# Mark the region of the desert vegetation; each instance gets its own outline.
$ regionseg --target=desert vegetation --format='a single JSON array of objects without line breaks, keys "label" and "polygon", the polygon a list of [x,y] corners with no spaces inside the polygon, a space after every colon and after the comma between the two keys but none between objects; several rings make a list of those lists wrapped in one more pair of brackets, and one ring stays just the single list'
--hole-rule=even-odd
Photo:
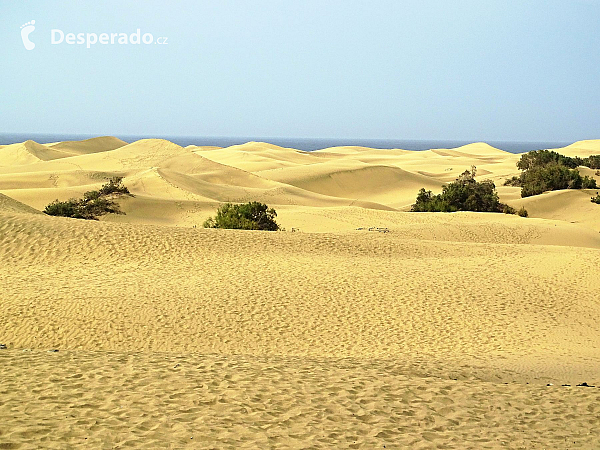
[{"label": "desert vegetation", "polygon": [[215,217],[211,217],[206,220],[203,225],[206,228],[244,229],[249,230],[279,231],[280,228],[275,219],[277,215],[276,211],[265,204],[255,201],[244,204],[237,204],[227,203],[219,207]]},{"label": "desert vegetation", "polygon": [[593,169],[600,169],[600,155],[592,155],[585,158],[564,156],[554,151],[548,150],[538,150],[523,154],[517,165],[520,170],[527,170],[533,168],[546,166],[553,163],[565,166],[572,169],[581,166],[587,167]]},{"label": "desert vegetation", "polygon": [[122,177],[113,177],[97,191],[91,191],[85,192],[82,199],[78,199],[72,198],[66,201],[60,201],[56,200],[45,207],[44,213],[49,215],[91,220],[97,220],[101,216],[109,213],[118,214],[126,214],[120,210],[119,206],[114,200],[115,196],[126,195],[133,196],[122,182]]},{"label": "desert vegetation", "polygon": [[595,197],[591,197],[591,202],[598,204],[600,204],[600,194],[597,192]]},{"label": "desert vegetation", "polygon": [[588,176],[580,176],[577,166],[586,166],[594,169],[600,167],[600,155],[593,155],[587,158],[569,157],[560,154],[554,151],[546,150],[538,150],[523,154],[517,164],[517,168],[522,171],[521,176],[515,176],[505,181],[505,185],[521,187],[521,198],[540,194],[547,191],[563,189],[593,189],[597,187],[596,180]]},{"label": "desert vegetation", "polygon": [[[514,208],[500,202],[494,183],[490,180],[486,180],[479,182],[475,180],[476,172],[476,167],[472,165],[471,170],[467,170],[460,175],[455,181],[442,187],[442,193],[435,195],[430,191],[421,188],[417,196],[416,202],[411,206],[411,211],[416,212],[445,212],[464,211],[487,212],[502,212],[508,214],[516,214],[517,212]],[[523,211],[519,211],[519,215],[526,217],[528,213],[522,208]]]}]

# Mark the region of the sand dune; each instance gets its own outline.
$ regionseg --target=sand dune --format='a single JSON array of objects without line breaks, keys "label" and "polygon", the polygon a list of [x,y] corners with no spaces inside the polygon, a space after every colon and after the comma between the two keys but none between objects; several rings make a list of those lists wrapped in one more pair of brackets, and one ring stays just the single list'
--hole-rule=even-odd
[{"label": "sand dune", "polygon": [[[539,219],[520,230],[517,217],[503,224],[495,221],[480,222],[480,230],[461,226],[462,222],[477,221],[476,214],[461,214],[451,223],[428,224],[426,215],[398,213],[423,223],[406,223],[386,234],[361,231],[331,233],[262,233],[162,227],[74,220],[40,215],[2,212],[0,255],[16,271],[1,274],[5,292],[4,315],[21,311],[19,319],[6,326],[13,337],[6,343],[20,347],[37,347],[36,340],[63,348],[119,350],[196,351],[244,354],[265,354],[391,357],[403,354],[438,354],[442,349],[445,356],[492,358],[495,352],[514,352],[526,343],[531,348],[518,350],[523,354],[543,349],[583,356],[591,349],[585,342],[599,343],[592,313],[588,328],[572,336],[573,341],[547,340],[561,329],[548,329],[550,316],[558,323],[581,311],[594,311],[598,282],[593,269],[600,259],[598,237],[588,237],[587,247],[536,244],[550,229]],[[577,306],[560,294],[571,290],[568,270],[575,263],[578,268]],[[21,268],[35,272],[36,282],[28,286],[17,282]],[[479,277],[484,262],[495,275],[487,281]],[[284,279],[302,289],[283,289],[273,279]],[[39,306],[27,312],[20,307],[33,301]],[[122,298],[135,293],[135,303],[122,303]],[[43,320],[41,310],[54,317],[50,323]],[[520,288],[496,282],[508,278]],[[48,292],[43,298],[36,296],[40,285]],[[545,283],[545,296],[536,296],[536,291]],[[447,281],[440,285],[432,274],[438,274]],[[68,322],[76,318],[81,326],[69,327]],[[181,302],[178,308],[168,307],[171,301]],[[421,303],[434,307],[418,311]],[[62,294],[61,286],[69,286],[67,295]],[[86,283],[76,282],[85,272]],[[261,302],[252,301],[260,291]],[[471,340],[476,328],[478,340]],[[458,257],[462,264],[452,267]],[[162,273],[160,279],[148,275]],[[516,326],[524,320],[528,327]]]},{"label": "sand dune", "polygon": [[67,155],[63,153],[49,148],[30,140],[20,143],[3,146],[0,150],[0,166],[16,166],[32,164],[37,162],[61,158]]},{"label": "sand dune", "polygon": [[81,141],[68,141],[45,145],[29,140],[22,143],[13,144],[0,147],[0,166],[17,166],[31,164],[40,161],[47,161],[85,154],[100,152],[116,149],[127,144],[127,143],[117,138],[111,137],[99,137]]},{"label": "sand dune", "polygon": [[321,161],[321,157],[317,153],[311,152],[305,152],[294,149],[280,147],[272,144],[257,142],[250,142],[242,145],[236,145],[222,149],[215,149],[201,153],[204,156],[216,162],[251,172],[298,165],[313,164]]},{"label": "sand dune", "polygon": [[[318,193],[268,179],[235,167],[228,166],[204,157],[204,152],[193,151],[164,140],[141,140],[113,150],[82,155],[58,160],[42,162],[29,166],[32,172],[24,172],[20,166],[12,166],[0,169],[0,190],[14,198],[40,208],[54,199],[65,200],[101,185],[106,178],[116,175],[125,177],[125,183],[129,185],[132,193],[158,198],[169,198],[173,200],[215,201],[229,201],[244,202],[252,199],[276,204],[318,206],[348,205],[352,204],[381,209],[393,209],[370,199],[343,198]],[[267,151],[280,151],[285,153],[290,150],[272,146]],[[273,161],[276,156],[270,156],[268,160]],[[229,148],[230,154],[234,152],[234,148]],[[211,150],[211,155],[218,150]],[[257,149],[259,155],[263,150]]]},{"label": "sand dune", "polygon": [[[521,199],[518,188],[498,186],[502,201],[529,209],[530,218],[490,213],[406,213],[420,186],[436,191],[472,165],[498,184],[515,174],[518,157],[483,144],[418,152],[341,147],[308,153],[257,142],[227,148],[183,147],[164,140],[143,140],[128,144],[113,137],[87,141],[44,145],[28,142],[0,147],[5,166],[0,168],[0,345],[0,422],[0,448],[126,447],[157,448],[597,448],[600,441],[600,313],[598,268],[600,264],[600,207],[588,201],[593,191],[558,191]],[[117,200],[126,215],[107,215],[98,222],[47,216],[39,212],[49,201],[78,196],[118,174],[135,196]],[[284,233],[202,229],[201,224],[222,202],[260,200],[276,208]],[[573,143],[572,151],[592,151],[597,142]]]},{"label": "sand dune", "polygon": [[[1,351],[2,414],[12,426],[3,429],[3,442],[51,446],[51,442],[98,445],[180,446],[193,437],[193,446],[367,446],[503,446],[516,442],[521,446],[560,446],[568,441],[591,449],[597,440],[599,388],[575,387],[577,383],[598,384],[598,281],[594,271],[600,260],[597,240],[592,248],[533,244],[544,227],[534,221],[523,231],[517,222],[500,224],[491,219],[482,230],[475,225],[480,219],[472,213],[470,230],[459,215],[454,215],[454,241],[448,223],[428,224],[428,215],[387,212],[423,222],[382,234],[360,231],[329,233],[258,233],[80,221],[4,211],[0,215],[0,256],[12,269],[0,274],[3,291],[3,339],[10,349]],[[577,418],[569,429],[563,425],[567,416]],[[494,275],[482,276],[482,265]]]},{"label": "sand dune", "polygon": [[261,176],[317,193],[337,197],[376,202],[394,207],[403,207],[414,203],[415,194],[422,187],[429,189],[440,190],[442,183],[430,177],[408,172],[396,167],[362,164],[356,168],[345,168],[339,164],[325,164],[312,165],[258,172]]},{"label": "sand dune", "polygon": [[87,154],[113,150],[121,147],[127,145],[127,142],[112,136],[106,136],[102,137],[98,137],[79,141],[66,141],[53,144],[48,146],[53,149],[62,151],[71,155],[71,156]]},{"label": "sand dune", "polygon": [[[395,149],[370,149],[363,147],[333,147],[310,153],[259,142],[254,142],[225,148],[188,146],[184,148],[165,140],[145,139],[129,144],[116,138],[103,137],[77,142],[58,143],[46,146],[30,141],[3,147],[0,151],[6,153],[4,167],[0,167],[0,191],[38,209],[56,198],[63,200],[97,187],[110,176],[124,176],[134,193],[156,199],[164,198],[179,201],[213,202],[259,200],[282,206],[298,205],[315,206],[359,205],[379,209],[407,210],[421,187],[439,192],[443,183],[451,181],[472,165],[476,165],[479,177],[488,178],[495,182],[504,201],[514,205],[522,204],[518,189],[502,186],[505,179],[519,173],[515,165],[519,157],[482,143],[476,143],[453,149],[436,149],[418,152]],[[593,152],[600,146],[599,141],[581,141],[566,147],[565,152]],[[560,216],[553,207],[550,215],[535,206],[531,212],[534,217],[560,219],[570,222],[580,220],[576,217]],[[594,223],[595,216],[593,208],[584,223]],[[582,168],[582,174],[594,176],[594,172]]]},{"label": "sand dune", "polygon": [[570,145],[563,148],[555,149],[554,150],[564,155],[572,157],[578,156],[583,158],[592,155],[596,155],[600,154],[600,139],[594,140],[586,140],[578,141]]},{"label": "sand dune", "polygon": [[360,228],[383,227],[408,239],[447,242],[506,244],[537,244],[576,247],[584,247],[600,249],[600,234],[586,223],[566,223],[560,220],[536,219],[531,218],[527,219],[509,215],[501,215],[493,213],[481,213],[459,212],[450,214],[394,212],[354,207],[333,207],[316,209],[304,207],[280,208],[279,217],[283,225],[290,227],[295,226],[306,232],[321,232],[325,229],[330,232],[350,232]]},{"label": "sand dune", "polygon": [[558,191],[554,191],[514,201],[515,205],[523,206],[535,217],[550,219],[566,220],[569,222],[584,225],[588,228],[600,232],[600,220],[598,206],[590,201],[591,197],[596,195],[599,190],[562,190]]},{"label": "sand dune", "polygon": [[40,214],[39,211],[29,206],[15,200],[3,194],[0,194],[0,211],[5,213],[10,212],[29,213],[36,214]]}]

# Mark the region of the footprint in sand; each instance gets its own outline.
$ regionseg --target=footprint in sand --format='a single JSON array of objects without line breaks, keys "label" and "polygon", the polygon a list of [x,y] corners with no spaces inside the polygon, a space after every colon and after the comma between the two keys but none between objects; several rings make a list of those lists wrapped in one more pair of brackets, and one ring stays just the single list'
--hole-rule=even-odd
[{"label": "footprint in sand", "polygon": [[31,42],[29,39],[29,34],[35,30],[35,20],[26,23],[21,26],[21,34],[22,40],[24,45],[27,50],[31,50],[35,48],[35,43]]}]

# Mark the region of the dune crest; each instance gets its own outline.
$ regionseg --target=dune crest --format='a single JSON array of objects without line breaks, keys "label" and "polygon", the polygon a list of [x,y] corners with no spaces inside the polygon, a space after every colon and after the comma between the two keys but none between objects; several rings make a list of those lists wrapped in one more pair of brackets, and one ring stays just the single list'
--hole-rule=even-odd
[{"label": "dune crest", "polygon": [[64,157],[64,154],[58,151],[55,151],[43,145],[31,140],[28,140],[22,143],[18,143],[4,146],[0,149],[0,166],[18,166],[32,164],[36,163],[40,161],[45,161],[54,159]]},{"label": "dune crest", "polygon": [[586,140],[578,141],[572,144],[562,148],[556,149],[552,149],[566,156],[573,157],[579,156],[583,158],[588,156],[600,154],[600,138],[595,140]]},{"label": "dune crest", "polygon": [[100,152],[113,150],[121,147],[127,145],[127,142],[112,136],[104,136],[78,141],[65,141],[53,144],[48,146],[53,149],[64,151],[72,156]]}]

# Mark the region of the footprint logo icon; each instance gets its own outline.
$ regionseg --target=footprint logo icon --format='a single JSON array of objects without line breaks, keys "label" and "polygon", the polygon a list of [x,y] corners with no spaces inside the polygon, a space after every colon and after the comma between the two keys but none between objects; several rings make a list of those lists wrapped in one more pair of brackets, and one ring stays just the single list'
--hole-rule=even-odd
[{"label": "footprint logo icon", "polygon": [[29,40],[29,36],[35,29],[35,20],[31,20],[31,21],[26,23],[21,26],[21,35],[23,44],[27,50],[31,50],[35,48],[35,44]]}]

